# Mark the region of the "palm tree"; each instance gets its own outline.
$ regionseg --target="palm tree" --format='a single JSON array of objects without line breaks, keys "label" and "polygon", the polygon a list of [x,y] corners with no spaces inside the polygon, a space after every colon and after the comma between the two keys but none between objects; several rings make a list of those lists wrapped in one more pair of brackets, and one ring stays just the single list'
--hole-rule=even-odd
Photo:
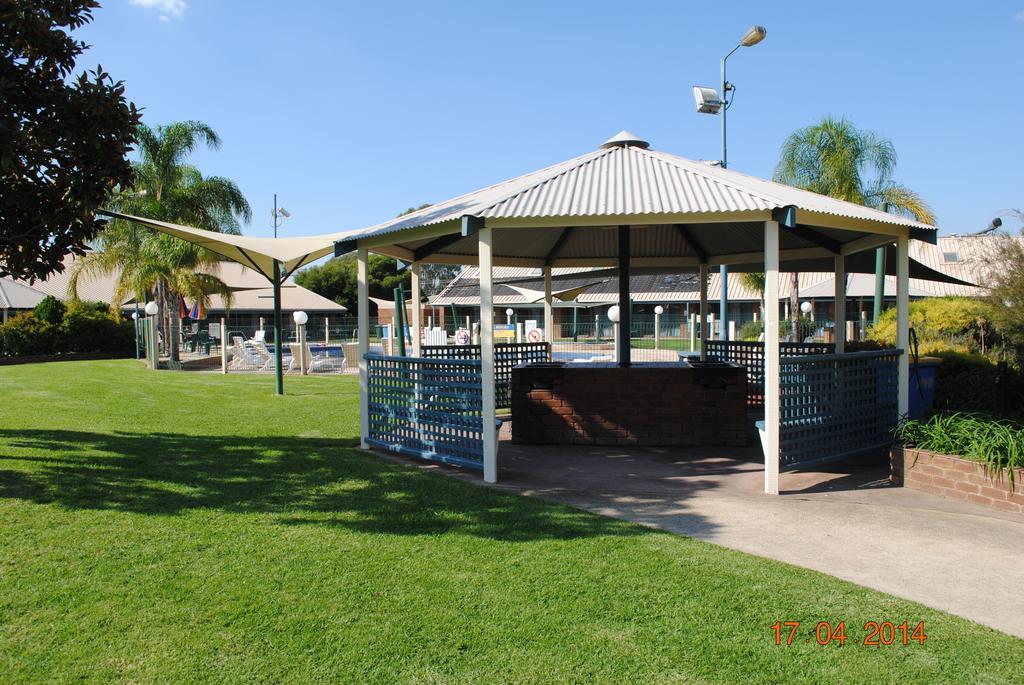
[{"label": "palm tree", "polygon": [[[251,208],[234,182],[222,177],[204,177],[197,168],[187,163],[188,158],[202,143],[212,150],[220,147],[220,139],[210,126],[197,121],[186,121],[153,128],[140,124],[138,135],[140,159],[134,165],[135,189],[115,192],[108,203],[110,207],[129,214],[183,224],[218,232],[240,233],[240,221],[251,220]],[[113,219],[97,239],[94,251],[75,264],[69,284],[70,296],[76,297],[79,276],[117,273],[117,283],[114,295],[117,305],[131,295],[141,300],[152,292],[160,305],[164,339],[170,343],[173,339],[180,297],[194,298],[208,307],[210,294],[220,294],[230,303],[231,291],[221,280],[207,273],[222,259],[217,255],[188,242],[123,221]],[[177,344],[168,344],[172,359],[177,357]]]},{"label": "palm tree", "polygon": [[[893,143],[873,132],[860,130],[844,118],[837,119],[827,116],[819,123],[793,131],[784,141],[773,177],[776,181],[814,192],[912,218],[925,223],[935,224],[935,215],[920,195],[892,180],[897,158]],[[799,313],[798,273],[792,273],[791,316],[795,335]]]},{"label": "palm tree", "polygon": [[761,319],[763,327],[765,308],[764,294],[765,288],[765,274],[762,272],[742,272],[738,274],[741,284],[748,289],[754,290],[758,293],[760,302]]}]

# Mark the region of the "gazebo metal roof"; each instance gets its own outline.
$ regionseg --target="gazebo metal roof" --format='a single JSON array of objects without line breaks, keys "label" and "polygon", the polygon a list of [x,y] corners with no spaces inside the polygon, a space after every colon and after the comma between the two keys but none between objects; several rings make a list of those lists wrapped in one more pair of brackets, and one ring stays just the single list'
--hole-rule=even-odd
[{"label": "gazebo metal roof", "polygon": [[494,241],[495,265],[542,266],[613,265],[618,247],[615,231],[601,230],[626,224],[638,229],[631,240],[632,263],[637,266],[761,265],[764,221],[774,218],[785,228],[779,239],[783,265],[789,260],[829,257],[869,249],[885,242],[878,234],[894,236],[909,229],[912,238],[935,243],[936,228],[913,220],[655,150],[629,132],[621,132],[598,149],[561,163],[445,201],[354,234],[336,244],[335,255],[345,254],[359,245],[403,259],[442,263],[476,263],[477,248],[472,229],[485,221],[491,228],[557,228],[561,231],[496,231]]}]

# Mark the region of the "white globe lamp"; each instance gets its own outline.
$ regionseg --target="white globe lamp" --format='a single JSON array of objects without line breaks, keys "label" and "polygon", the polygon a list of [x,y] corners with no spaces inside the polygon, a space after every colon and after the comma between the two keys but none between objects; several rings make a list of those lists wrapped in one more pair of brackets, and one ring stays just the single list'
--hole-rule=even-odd
[{"label": "white globe lamp", "polygon": [[149,316],[155,316],[159,311],[159,305],[153,301],[149,301],[145,306],[145,313]]},{"label": "white globe lamp", "polygon": [[611,322],[618,323],[620,320],[620,310],[618,305],[612,305],[609,309],[607,313],[608,318]]},{"label": "white globe lamp", "polygon": [[664,310],[663,306],[659,305],[657,306],[656,306],[654,310],[655,314],[660,315],[664,314]]},{"label": "white globe lamp", "polygon": [[300,310],[293,313],[293,319],[296,324],[300,326],[305,325],[308,320],[308,316],[305,312]]},{"label": "white globe lamp", "polygon": [[800,307],[801,311],[805,314],[810,314],[814,306],[808,301],[804,301]]}]

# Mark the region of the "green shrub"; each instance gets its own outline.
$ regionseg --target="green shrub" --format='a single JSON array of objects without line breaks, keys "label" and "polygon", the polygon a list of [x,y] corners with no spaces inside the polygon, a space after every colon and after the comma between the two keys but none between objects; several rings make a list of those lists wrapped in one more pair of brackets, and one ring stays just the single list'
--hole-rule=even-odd
[{"label": "green shrub", "polygon": [[66,309],[63,302],[51,296],[46,296],[33,310],[33,314],[37,320],[53,325],[59,325],[63,318]]},{"label": "green shrub", "polygon": [[739,339],[745,341],[757,341],[763,331],[763,323],[760,321],[749,321],[742,324],[738,332]]},{"label": "green shrub", "polygon": [[[817,327],[816,322],[807,317],[799,317],[797,321],[798,341],[802,341],[807,338],[813,336]],[[792,333],[793,329],[793,323],[791,319],[786,319],[781,322],[780,327],[780,336],[784,338]]]},{"label": "green shrub", "polygon": [[61,326],[66,343],[66,351],[87,353],[88,352],[127,352],[134,349],[134,331],[131,323],[114,319],[111,315],[95,307],[76,305],[68,309]]},{"label": "green shrub", "polygon": [[12,357],[17,356],[31,356],[52,354],[59,351],[63,345],[63,338],[60,327],[39,319],[31,313],[24,313],[14,317],[4,324],[0,325],[0,356]]},{"label": "green shrub", "polygon": [[905,421],[897,429],[897,437],[902,444],[940,453],[962,457],[984,463],[990,476],[997,480],[1004,472],[1012,489],[1015,468],[1024,468],[1024,425],[1011,421],[991,419],[983,416],[960,413],[947,414],[936,414],[926,421]]},{"label": "green shrub", "polygon": [[[1001,411],[998,389],[998,366],[987,356],[956,351],[932,351],[927,354],[943,360],[936,374],[935,405],[937,409],[949,412],[980,412],[996,414]],[[1007,384],[1011,410],[1015,407],[1017,416],[1024,408],[1019,398],[1024,391],[1024,376],[1010,368],[1003,382]]]}]

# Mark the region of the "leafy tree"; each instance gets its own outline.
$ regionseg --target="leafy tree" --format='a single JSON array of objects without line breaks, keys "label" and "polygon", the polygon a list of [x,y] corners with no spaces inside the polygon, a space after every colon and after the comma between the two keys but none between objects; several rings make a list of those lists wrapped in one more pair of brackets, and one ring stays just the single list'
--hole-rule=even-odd
[{"label": "leafy tree", "polygon": [[[114,193],[109,204],[113,208],[134,215],[188,225],[213,231],[238,234],[242,222],[251,220],[251,208],[236,185],[227,178],[205,176],[186,160],[201,144],[217,150],[221,140],[210,127],[198,121],[186,121],[153,128],[141,124],[138,133],[140,159],[135,163],[134,189]],[[118,274],[113,298],[118,305],[130,296],[142,301],[152,292],[160,305],[164,340],[173,340],[181,296],[196,299],[208,307],[210,294],[218,293],[230,303],[231,293],[227,285],[208,272],[222,259],[218,255],[196,245],[127,221],[113,220],[98,238],[95,250],[77,262],[69,284],[70,295],[75,295],[79,278],[84,274]],[[176,358],[178,346],[171,344],[169,350],[172,358]]]},{"label": "leafy tree", "polygon": [[[826,115],[819,123],[793,131],[784,141],[773,177],[776,181],[828,196],[912,218],[925,223],[935,224],[935,217],[927,203],[914,191],[893,181],[892,176],[896,166],[897,157],[893,143],[873,132],[860,130],[844,118],[836,119]],[[799,311],[798,273],[792,273],[791,309],[794,323]],[[795,323],[793,333],[797,333]]]},{"label": "leafy tree", "polygon": [[1020,238],[1002,235],[997,237],[997,241],[991,254],[987,257],[988,267],[987,285],[989,289],[989,302],[993,323],[1001,338],[1005,353],[1018,368],[1024,369],[1024,237]]},{"label": "leafy tree", "polygon": [[63,269],[62,261],[68,253],[84,254],[87,244],[105,224],[93,212],[103,204],[112,186],[131,187],[133,170],[126,156],[134,142],[140,112],[125,99],[123,83],[112,79],[101,67],[73,76],[75,61],[88,47],[69,34],[92,20],[92,10],[99,6],[95,0],[2,0],[0,12],[0,166],[0,275],[33,280]]}]

